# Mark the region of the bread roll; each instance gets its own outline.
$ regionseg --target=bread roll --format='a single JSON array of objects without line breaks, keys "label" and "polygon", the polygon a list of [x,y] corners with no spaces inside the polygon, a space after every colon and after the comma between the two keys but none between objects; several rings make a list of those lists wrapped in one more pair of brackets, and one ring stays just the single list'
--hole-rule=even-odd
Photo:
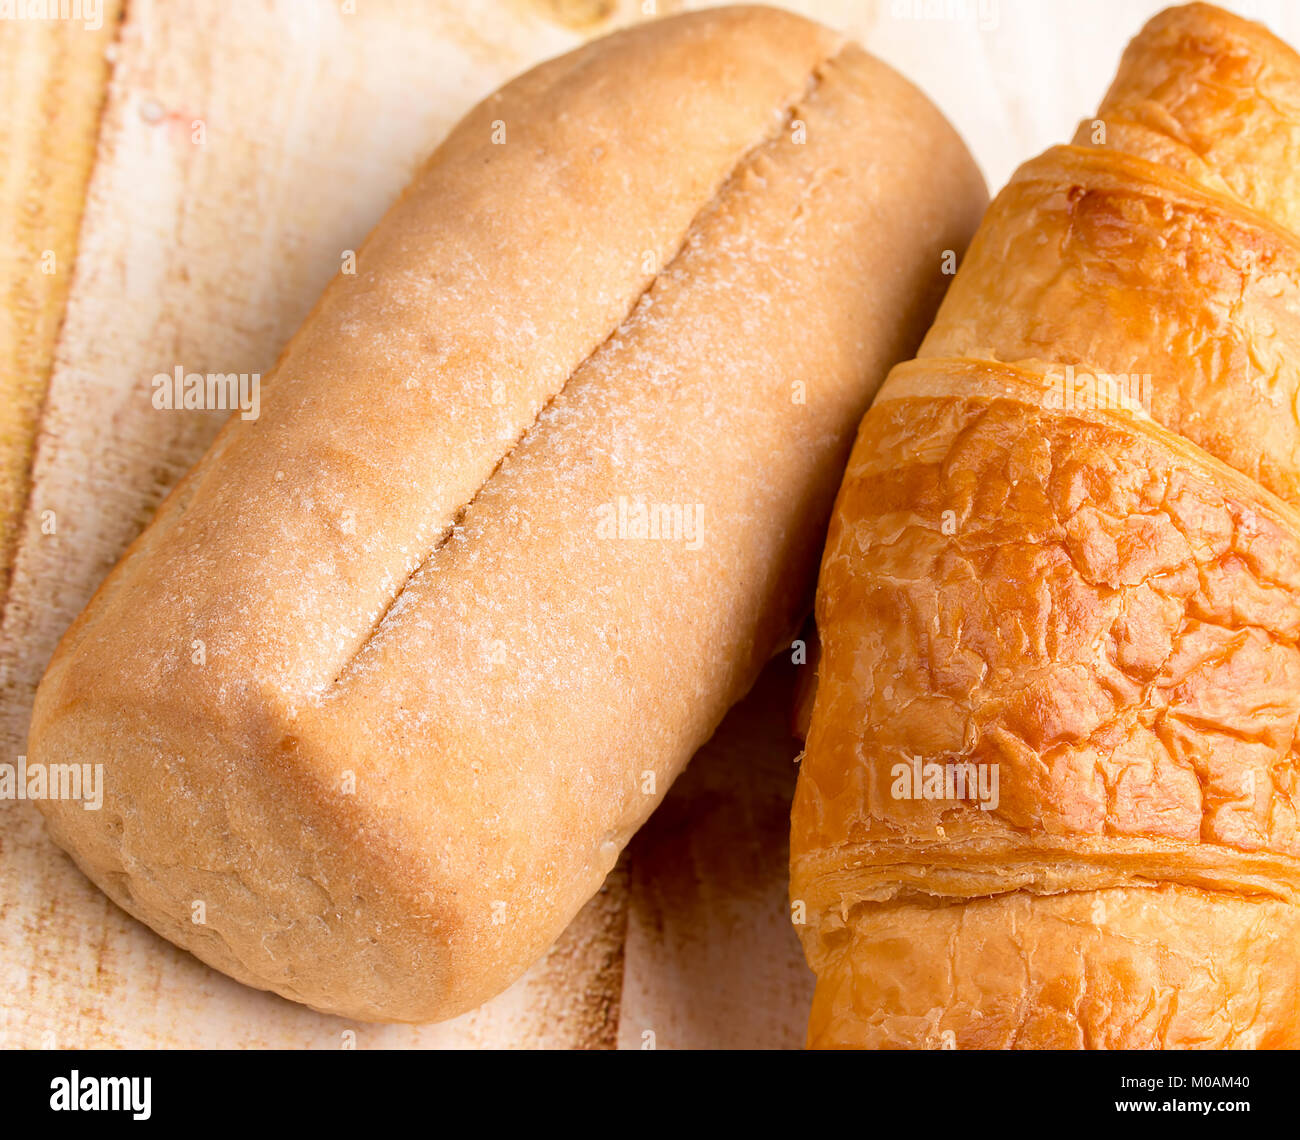
[{"label": "bread roll", "polygon": [[362,1019],[427,1020],[453,1016],[500,991],[545,950],[613,866],[621,848],[797,621],[810,594],[821,537],[855,425],[889,365],[915,347],[943,289],[942,251],[963,248],[984,203],[983,183],[958,138],[925,99],[890,70],[821,26],[768,9],[725,9],[640,25],[542,65],[488,98],[454,130],[360,249],[356,273],[333,281],[268,378],[258,419],[233,418],[65,635],[38,693],[29,748],[32,762],[103,761],[107,788],[102,812],[65,801],[44,804],[52,834],[114,901],[232,977],[319,1008]]},{"label": "bread roll", "polygon": [[804,946],[818,977],[808,1037],[815,1047],[1294,1048],[1300,1045],[1300,439],[1297,420],[1300,252],[1291,157],[1300,138],[1300,56],[1259,26],[1200,4],[1161,13],[1130,46],[1097,120],[1086,120],[1075,142],[1025,164],[993,204],[916,360],[897,366],[863,423],[833,517],[817,597],[821,676],[792,816],[792,895],[807,905]]}]

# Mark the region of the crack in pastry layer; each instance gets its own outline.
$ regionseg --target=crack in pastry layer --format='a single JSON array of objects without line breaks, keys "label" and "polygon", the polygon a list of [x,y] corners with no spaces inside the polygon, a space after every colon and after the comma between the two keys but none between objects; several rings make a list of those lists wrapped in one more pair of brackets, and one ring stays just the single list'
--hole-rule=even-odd
[{"label": "crack in pastry layer", "polygon": [[920,352],[920,357],[984,357],[1007,362],[1039,360],[1063,370],[1136,377],[1154,418],[1292,502],[1300,502],[1300,362],[1290,348],[1300,341],[1300,247],[1290,232],[1145,160],[1109,151],[1058,147],[1024,165],[994,202]]},{"label": "crack in pastry layer", "polygon": [[870,909],[814,944],[819,978],[809,1026],[809,1045],[824,1048],[1295,1048],[1291,1000],[1300,983],[1294,945],[1300,938],[1300,908],[1269,900],[1174,886],[1096,890],[1047,896],[1020,892],[948,906],[907,903]]},{"label": "crack in pastry layer", "polygon": [[[941,832],[947,841],[996,836],[1030,846],[1076,836],[1160,840],[1300,857],[1297,821],[1300,703],[1300,551],[1291,510],[1239,479],[1234,487],[1187,446],[1176,455],[1159,426],[1049,412],[1014,396],[980,397],[954,375],[951,396],[885,398],[864,423],[829,540],[818,612],[828,676],[853,675],[857,685],[828,691],[827,707],[814,716],[801,794],[819,835],[836,844],[884,844],[903,862],[916,839]],[[989,812],[967,803],[891,798],[892,768],[915,757],[999,765],[1001,802]],[[955,521],[955,534],[944,533],[945,512]]]}]

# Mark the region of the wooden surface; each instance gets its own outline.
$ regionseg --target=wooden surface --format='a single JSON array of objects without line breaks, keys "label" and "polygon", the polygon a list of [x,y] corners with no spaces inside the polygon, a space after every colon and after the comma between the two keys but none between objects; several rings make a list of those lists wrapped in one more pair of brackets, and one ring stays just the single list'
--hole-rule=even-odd
[{"label": "wooden surface", "polygon": [[0,311],[0,605],[7,592],[9,573],[27,499],[35,429],[45,397],[75,259],[77,235],[94,155],[108,72],[106,55],[116,33],[119,3],[105,3],[98,26],[90,29],[67,21],[16,21],[6,26],[0,40],[0,147],[6,169],[0,185],[0,293],[5,302]]},{"label": "wooden surface", "polygon": [[[7,761],[22,753],[32,691],[59,636],[170,486],[216,433],[217,415],[154,411],[148,381],[158,371],[265,372],[322,287],[440,137],[473,102],[528,65],[641,15],[639,1],[507,0],[469,6],[442,0],[229,0],[133,0],[119,29],[106,3],[105,30],[0,24],[0,94],[49,133],[0,128],[0,225],[8,227],[0,270],[9,298],[0,344],[16,398],[5,407],[0,517],[27,502],[16,544],[0,542],[0,575],[13,571],[0,626],[0,746]],[[0,1046],[384,1047],[469,1045],[579,1047],[798,1046],[811,983],[787,920],[784,860],[796,745],[786,729],[795,669],[779,658],[671,792],[602,890],[552,951],[508,993],[444,1026],[383,1027],[344,1022],[235,984],[162,941],[110,904],[45,837],[31,805],[0,802]],[[1021,160],[1068,136],[1105,90],[1124,42],[1159,5],[1142,0],[973,0],[952,19],[925,19],[926,4],[827,0],[792,6],[851,33],[926,89],[961,129],[996,188]],[[1300,5],[1262,1],[1232,5],[1300,44]],[[112,68],[83,215],[81,190],[94,128],[109,45]],[[62,279],[34,283],[29,260],[49,242],[59,254]],[[40,203],[40,224],[13,238],[24,204]]]},{"label": "wooden surface", "polygon": [[621,1048],[755,1048],[801,1047],[814,978],[806,966],[788,915],[788,828],[800,746],[790,733],[797,670],[787,655],[774,659],[746,700],[734,709],[709,743],[695,757],[662,804],[629,846],[629,901],[618,1039]]}]

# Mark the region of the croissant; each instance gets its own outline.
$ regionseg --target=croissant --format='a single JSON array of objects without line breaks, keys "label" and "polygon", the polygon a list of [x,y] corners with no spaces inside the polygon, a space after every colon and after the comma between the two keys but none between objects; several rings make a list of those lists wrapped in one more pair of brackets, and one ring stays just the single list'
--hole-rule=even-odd
[{"label": "croissant", "polygon": [[806,956],[818,977],[807,1036],[810,1047],[975,1048],[1275,1048],[1300,1046],[1300,850],[1297,728],[1300,723],[1300,237],[1300,57],[1262,27],[1196,3],[1157,15],[1129,46],[1099,112],[1073,139],[1023,166],[991,206],[917,358],[895,368],[862,424],[833,516],[818,586],[819,681],[791,819],[791,898]]}]

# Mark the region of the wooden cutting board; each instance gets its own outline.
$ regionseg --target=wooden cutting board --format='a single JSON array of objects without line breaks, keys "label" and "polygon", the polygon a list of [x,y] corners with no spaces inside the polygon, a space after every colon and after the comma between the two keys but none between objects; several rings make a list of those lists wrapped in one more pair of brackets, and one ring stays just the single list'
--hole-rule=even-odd
[{"label": "wooden cutting board", "polygon": [[[133,0],[121,21],[119,4],[105,2],[102,27],[23,21],[0,22],[0,94],[8,111],[0,132],[0,273],[8,303],[0,324],[0,598],[0,746],[6,760],[22,754],[33,690],[56,640],[180,474],[200,455],[219,426],[219,416],[153,410],[149,378],[170,370],[265,373],[347,251],[355,248],[421,160],[469,105],[516,73],[591,36],[680,6],[648,0],[501,0],[466,7],[450,0],[199,0],[185,5]],[[800,1044],[811,983],[788,922],[785,895],[786,830],[798,747],[787,728],[796,668],[780,657],[688,769],[603,888],[552,951],[506,994],[454,1022],[430,1027],[374,1027],[328,1017],[234,983],[163,941],[110,904],[47,839],[31,805],[0,802],[0,1046],[395,1047],[788,1047]],[[939,4],[829,0],[791,6],[852,34],[923,86],[963,131],[995,187],[1020,160],[1067,136],[1103,93],[1124,42],[1159,3],[1010,0]],[[1300,43],[1300,11],[1262,0],[1237,6]],[[49,250],[56,272],[37,272]]]}]

